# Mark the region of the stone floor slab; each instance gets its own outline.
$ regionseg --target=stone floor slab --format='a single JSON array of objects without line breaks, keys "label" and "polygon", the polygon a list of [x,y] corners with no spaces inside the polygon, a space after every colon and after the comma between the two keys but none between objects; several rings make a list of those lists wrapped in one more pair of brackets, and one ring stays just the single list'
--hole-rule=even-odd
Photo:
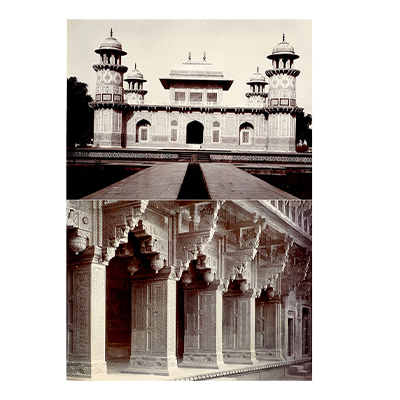
[{"label": "stone floor slab", "polygon": [[200,164],[207,186],[211,199],[296,199],[296,197],[273,186],[232,165],[220,163]]},{"label": "stone floor slab", "polygon": [[175,200],[177,199],[181,185],[187,170],[188,163],[160,163],[109,186],[83,198],[84,199],[116,199],[121,200],[144,199],[152,199]]}]

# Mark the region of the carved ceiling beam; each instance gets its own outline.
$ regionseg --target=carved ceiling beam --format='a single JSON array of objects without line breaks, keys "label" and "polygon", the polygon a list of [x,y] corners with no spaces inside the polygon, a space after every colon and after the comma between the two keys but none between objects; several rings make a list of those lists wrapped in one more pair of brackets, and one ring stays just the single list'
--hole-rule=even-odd
[{"label": "carved ceiling beam", "polygon": [[188,263],[193,260],[198,260],[200,265],[207,263],[211,260],[203,257],[207,254],[207,244],[210,243],[214,235],[218,220],[218,215],[222,202],[218,201],[213,202],[189,204],[190,209],[189,209],[192,225],[189,225],[190,231],[177,234],[177,259],[181,261],[182,265],[186,268],[188,268]]},{"label": "carved ceiling beam", "polygon": [[[292,237],[296,243],[303,247],[307,247],[311,248],[311,235],[306,232],[302,229],[288,217],[281,212],[279,210],[271,201],[261,200],[257,200],[243,205],[244,208],[248,210],[248,212],[256,212],[267,220],[267,225],[264,230],[264,232],[274,239],[278,239],[280,237],[278,233],[282,234],[286,234]],[[311,207],[311,202],[307,202],[302,200],[295,200],[287,204],[291,204],[298,202],[300,207],[303,203],[303,207]],[[231,201],[241,205],[243,204],[238,201]]]},{"label": "carved ceiling beam", "polygon": [[104,260],[107,264],[115,255],[115,251],[119,246],[121,244],[127,243],[129,232],[135,228],[146,209],[149,201],[147,200],[138,200],[136,201],[104,201],[103,206],[103,221],[102,225],[103,229],[103,256]]},{"label": "carved ceiling beam", "polygon": [[232,230],[239,230],[245,228],[252,228],[257,223],[258,219],[258,215],[255,213],[252,214],[253,218],[250,220],[242,221],[231,223],[228,222],[226,225],[226,229],[227,231]]}]

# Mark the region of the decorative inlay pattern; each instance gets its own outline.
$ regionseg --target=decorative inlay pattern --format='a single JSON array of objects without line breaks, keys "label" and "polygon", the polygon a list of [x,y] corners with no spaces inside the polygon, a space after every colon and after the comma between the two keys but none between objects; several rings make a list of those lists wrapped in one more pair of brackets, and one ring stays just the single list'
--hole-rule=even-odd
[{"label": "decorative inlay pattern", "polygon": [[274,156],[262,155],[232,155],[214,154],[210,154],[211,161],[221,161],[236,162],[234,161],[243,162],[289,162],[308,163],[312,163],[312,157],[302,156],[292,156],[294,157],[286,156],[280,156],[272,155]]}]

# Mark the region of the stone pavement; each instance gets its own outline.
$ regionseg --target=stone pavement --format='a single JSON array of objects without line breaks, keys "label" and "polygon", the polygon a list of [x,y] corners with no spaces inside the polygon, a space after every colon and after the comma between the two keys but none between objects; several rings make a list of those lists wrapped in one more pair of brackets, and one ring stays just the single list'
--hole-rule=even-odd
[{"label": "stone pavement", "polygon": [[[190,197],[190,185],[186,183],[185,187],[189,187],[189,194],[185,194],[185,199],[218,199],[222,200],[231,199],[295,199],[297,198],[230,164],[224,163],[200,163],[199,166],[204,177],[206,188],[204,186],[203,179],[193,179],[192,193],[197,194],[203,192],[196,189],[201,185],[208,191],[209,196],[204,198],[196,197]],[[179,196],[181,187],[188,169],[188,163],[180,163],[167,162],[157,164],[83,198],[84,199],[116,199],[120,200],[137,199],[144,199],[149,200],[153,199],[174,200],[184,198]],[[200,169],[198,173],[201,176]]]},{"label": "stone pavement", "polygon": [[84,199],[130,200],[135,199],[144,199],[148,200],[152,199],[173,200],[177,199],[183,181],[187,170],[188,163],[160,163],[147,169],[141,171],[133,175],[94,193],[83,198]]},{"label": "stone pavement", "polygon": [[207,186],[208,191],[211,199],[296,199],[296,197],[273,186],[230,164],[218,163],[203,163],[200,164]]}]

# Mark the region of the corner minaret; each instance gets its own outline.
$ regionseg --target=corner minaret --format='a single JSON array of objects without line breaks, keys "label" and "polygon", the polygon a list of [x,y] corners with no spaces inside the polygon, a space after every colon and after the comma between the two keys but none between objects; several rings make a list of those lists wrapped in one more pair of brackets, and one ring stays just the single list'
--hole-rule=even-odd
[{"label": "corner minaret", "polygon": [[143,74],[136,68],[136,62],[135,64],[135,69],[130,72],[125,80],[128,84],[128,89],[125,89],[125,99],[126,103],[131,104],[144,104],[144,97],[147,93],[147,90],[143,90],[143,83],[148,81],[143,78]]},{"label": "corner minaret", "polygon": [[95,52],[100,55],[100,62],[92,66],[97,73],[95,102],[91,105],[95,109],[94,124],[94,146],[108,147],[113,146],[121,147],[122,125],[122,103],[124,102],[123,81],[123,75],[128,70],[127,66],[121,65],[121,57],[127,54],[122,48],[121,43],[113,37],[113,32],[111,28],[110,36],[103,41],[100,46]]},{"label": "corner minaret", "polygon": [[272,61],[272,69],[265,71],[266,76],[270,78],[269,83],[268,108],[268,150],[281,152],[295,151],[296,127],[296,114],[302,110],[297,107],[296,100],[296,77],[300,74],[299,70],[293,68],[294,64],[294,60],[300,57],[295,54],[293,46],[285,41],[285,36],[283,33],[283,40],[273,48],[272,54],[266,57]]},{"label": "corner minaret", "polygon": [[245,93],[245,95],[248,99],[248,106],[251,107],[262,107],[262,108],[266,106],[266,100],[268,96],[268,93],[264,92],[265,87],[268,83],[266,82],[265,77],[259,71],[259,67],[257,67],[257,72],[253,74],[253,75],[247,83],[250,87],[250,92]]}]

